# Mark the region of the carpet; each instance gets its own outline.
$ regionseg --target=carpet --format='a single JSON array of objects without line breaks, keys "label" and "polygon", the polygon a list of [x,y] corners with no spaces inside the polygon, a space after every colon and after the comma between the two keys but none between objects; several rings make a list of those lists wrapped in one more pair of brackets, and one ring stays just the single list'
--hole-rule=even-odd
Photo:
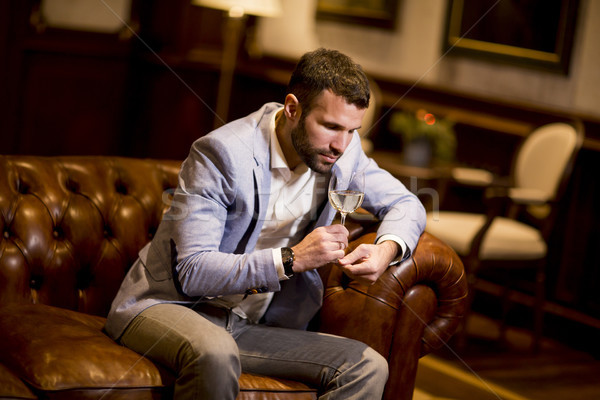
[{"label": "carpet", "polygon": [[[600,374],[600,360],[589,353],[574,349],[546,336],[542,339],[540,353],[531,353],[531,332],[525,329],[509,325],[502,340],[498,323],[492,318],[473,312],[470,316],[467,326],[468,340],[467,346],[457,353],[452,343],[436,352],[423,357],[419,362],[414,400],[440,400],[444,399],[465,400],[565,400],[581,400],[600,399],[600,386],[598,378]],[[570,326],[558,325],[560,329],[566,329]],[[527,320],[524,326],[531,326],[531,322]],[[547,325],[548,331],[555,325]]]},{"label": "carpet", "polygon": [[500,399],[505,400],[529,400],[529,399],[500,386],[485,380],[479,376],[473,371],[466,371],[457,367],[457,366],[434,355],[429,355],[420,359],[419,363],[413,400],[496,400]]}]

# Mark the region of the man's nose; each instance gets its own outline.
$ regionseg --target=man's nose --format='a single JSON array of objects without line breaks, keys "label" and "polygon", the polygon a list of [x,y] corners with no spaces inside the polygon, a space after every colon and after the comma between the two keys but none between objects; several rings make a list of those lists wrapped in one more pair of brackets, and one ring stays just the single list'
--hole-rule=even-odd
[{"label": "man's nose", "polygon": [[343,132],[338,134],[332,142],[330,147],[336,152],[340,154],[343,153],[349,144],[352,138],[352,135],[351,135],[346,132]]}]

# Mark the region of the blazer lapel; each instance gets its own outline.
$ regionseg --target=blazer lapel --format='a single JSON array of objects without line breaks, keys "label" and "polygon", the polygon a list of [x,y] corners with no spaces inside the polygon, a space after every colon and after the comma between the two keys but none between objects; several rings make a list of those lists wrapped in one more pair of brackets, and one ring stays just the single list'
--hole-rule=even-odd
[{"label": "blazer lapel", "polygon": [[271,182],[270,159],[270,122],[273,110],[263,115],[256,128],[254,141],[252,142],[254,159],[252,188],[254,196],[254,207],[252,221],[252,225],[248,231],[252,233],[246,239],[245,243],[241,243],[238,247],[239,252],[243,252],[252,251],[255,247],[259,237],[266,214],[269,200]]}]

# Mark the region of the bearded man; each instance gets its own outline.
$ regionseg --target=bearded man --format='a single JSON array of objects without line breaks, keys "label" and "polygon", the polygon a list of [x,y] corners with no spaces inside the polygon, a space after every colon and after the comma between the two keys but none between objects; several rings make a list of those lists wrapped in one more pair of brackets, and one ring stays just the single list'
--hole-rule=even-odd
[{"label": "bearded man", "polygon": [[[425,212],[418,199],[399,182],[364,154],[357,131],[370,101],[369,82],[360,66],[336,50],[319,49],[304,55],[294,69],[283,104],[269,103],[246,117],[229,123],[197,140],[183,163],[173,201],[152,241],[141,251],[114,300],[105,329],[117,341],[172,370],[176,374],[175,399],[235,399],[239,392],[238,381],[241,372],[298,380],[318,388],[320,399],[380,399],[388,376],[386,359],[365,344],[349,339],[305,330],[321,305],[324,290],[317,269],[334,261],[352,278],[371,285],[392,264],[410,256],[425,226]],[[380,219],[376,243],[361,245],[346,255],[349,231],[341,224],[332,224],[336,213],[326,200],[329,177],[348,177],[359,170],[366,176],[363,207]]]}]

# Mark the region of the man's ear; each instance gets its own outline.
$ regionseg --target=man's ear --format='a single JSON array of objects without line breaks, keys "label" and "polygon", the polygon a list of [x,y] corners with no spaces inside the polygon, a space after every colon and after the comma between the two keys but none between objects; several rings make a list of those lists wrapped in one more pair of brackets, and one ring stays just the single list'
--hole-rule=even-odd
[{"label": "man's ear", "polygon": [[287,94],[285,99],[284,106],[284,112],[287,120],[293,123],[294,122],[298,121],[301,115],[302,110],[300,104],[298,100],[294,94]]}]

